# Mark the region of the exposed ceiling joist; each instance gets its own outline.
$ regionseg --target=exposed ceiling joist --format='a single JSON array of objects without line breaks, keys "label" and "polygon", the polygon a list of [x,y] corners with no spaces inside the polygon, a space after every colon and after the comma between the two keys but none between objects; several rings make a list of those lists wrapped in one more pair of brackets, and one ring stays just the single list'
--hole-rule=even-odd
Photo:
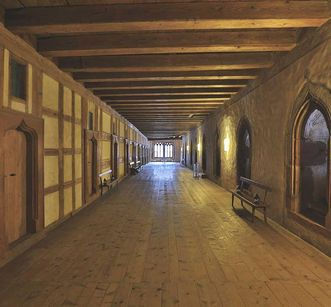
[{"label": "exposed ceiling joist", "polygon": [[83,6],[44,7],[28,8],[6,11],[5,23],[8,28],[17,33],[43,34],[54,33],[74,33],[83,32],[87,33],[96,32],[149,30],[150,31],[216,29],[257,28],[280,28],[303,27],[316,27],[324,23],[330,16],[330,10],[327,0],[321,1],[316,0],[306,1],[231,1],[209,2],[175,3],[162,3],[126,4]]},{"label": "exposed ceiling joist", "polygon": [[154,81],[120,82],[86,82],[85,85],[88,88],[92,90],[130,90],[163,89],[167,89],[206,88],[241,88],[247,85],[247,80],[221,80],[217,81],[209,80],[177,80],[175,81]]},{"label": "exposed ceiling joist", "polygon": [[70,72],[109,72],[160,71],[186,71],[209,70],[252,69],[271,67],[275,59],[275,55],[271,52],[247,52],[244,56],[240,53],[207,53],[202,56],[199,54],[168,54],[146,55],[129,55],[107,56],[71,57],[59,58],[58,65],[62,70]]},{"label": "exposed ceiling joist", "polygon": [[144,71],[132,72],[75,72],[72,74],[73,78],[77,80],[82,82],[109,81],[153,81],[198,80],[232,80],[230,79],[238,80],[242,79],[246,80],[255,79],[260,72],[260,69],[248,69],[246,70],[225,70],[219,71],[215,70],[207,71],[162,71],[148,72]]},{"label": "exposed ceiling joist", "polygon": [[226,52],[289,51],[296,45],[296,30],[288,29],[275,29],[277,30],[213,31],[168,32],[120,33],[96,34],[85,35],[46,37],[38,40],[38,51],[42,54],[49,57],[88,56],[109,55],[133,55],[146,54],[185,53]]}]

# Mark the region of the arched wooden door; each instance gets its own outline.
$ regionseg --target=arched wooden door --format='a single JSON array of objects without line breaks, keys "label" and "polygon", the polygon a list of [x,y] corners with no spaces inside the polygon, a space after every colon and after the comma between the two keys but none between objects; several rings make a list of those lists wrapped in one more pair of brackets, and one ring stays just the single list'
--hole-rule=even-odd
[{"label": "arched wooden door", "polygon": [[252,158],[251,151],[251,136],[250,127],[247,121],[243,121],[240,126],[239,129],[238,133],[237,164],[237,175],[238,183],[241,176],[247,178],[251,178],[251,156]]},{"label": "arched wooden door", "polygon": [[125,144],[125,162],[124,160],[125,166],[125,173],[127,174],[129,173],[129,169],[128,165],[129,161],[129,144],[127,141]]},{"label": "arched wooden door", "polygon": [[27,199],[27,180],[29,180],[27,173],[27,163],[28,149],[26,136],[23,132],[16,130],[10,130],[5,133],[4,142],[4,171],[5,177],[4,184],[5,206],[4,210],[5,230],[8,244],[14,242],[28,233],[28,219],[32,217],[28,215],[31,204],[28,204]]},{"label": "arched wooden door", "polygon": [[98,175],[97,172],[97,142],[95,138],[94,137],[88,141],[87,164],[87,169],[88,195],[91,195],[95,193],[96,193],[97,189],[96,179]]}]

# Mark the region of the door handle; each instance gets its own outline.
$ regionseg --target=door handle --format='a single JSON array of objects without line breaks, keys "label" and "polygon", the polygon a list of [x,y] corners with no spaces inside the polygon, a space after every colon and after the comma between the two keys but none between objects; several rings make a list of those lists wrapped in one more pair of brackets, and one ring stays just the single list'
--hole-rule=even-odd
[{"label": "door handle", "polygon": [[10,173],[10,174],[3,176],[6,177],[12,177],[16,176],[16,173]]}]

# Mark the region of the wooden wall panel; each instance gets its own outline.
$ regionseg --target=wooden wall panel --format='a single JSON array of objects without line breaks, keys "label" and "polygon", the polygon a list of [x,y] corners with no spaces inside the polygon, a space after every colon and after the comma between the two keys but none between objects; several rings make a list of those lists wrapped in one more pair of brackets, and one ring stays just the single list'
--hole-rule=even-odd
[{"label": "wooden wall panel", "polygon": [[43,74],[43,86],[42,90],[43,96],[42,105],[47,108],[58,112],[59,89],[59,83],[45,74]]},{"label": "wooden wall panel", "polygon": [[58,191],[53,193],[45,195],[44,202],[45,213],[44,218],[45,227],[55,222],[59,219],[59,193]]}]

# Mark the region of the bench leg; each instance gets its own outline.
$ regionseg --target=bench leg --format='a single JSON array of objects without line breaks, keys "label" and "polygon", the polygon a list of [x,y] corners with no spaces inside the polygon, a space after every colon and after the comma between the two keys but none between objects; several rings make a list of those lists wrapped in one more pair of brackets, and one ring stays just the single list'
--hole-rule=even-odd
[{"label": "bench leg", "polygon": [[264,210],[264,222],[267,223],[266,209],[267,208],[263,208]]},{"label": "bench leg", "polygon": [[252,222],[254,222],[255,212],[255,207],[252,207]]},{"label": "bench leg", "polygon": [[234,206],[234,194],[232,194],[232,205],[233,211],[235,209]]}]

